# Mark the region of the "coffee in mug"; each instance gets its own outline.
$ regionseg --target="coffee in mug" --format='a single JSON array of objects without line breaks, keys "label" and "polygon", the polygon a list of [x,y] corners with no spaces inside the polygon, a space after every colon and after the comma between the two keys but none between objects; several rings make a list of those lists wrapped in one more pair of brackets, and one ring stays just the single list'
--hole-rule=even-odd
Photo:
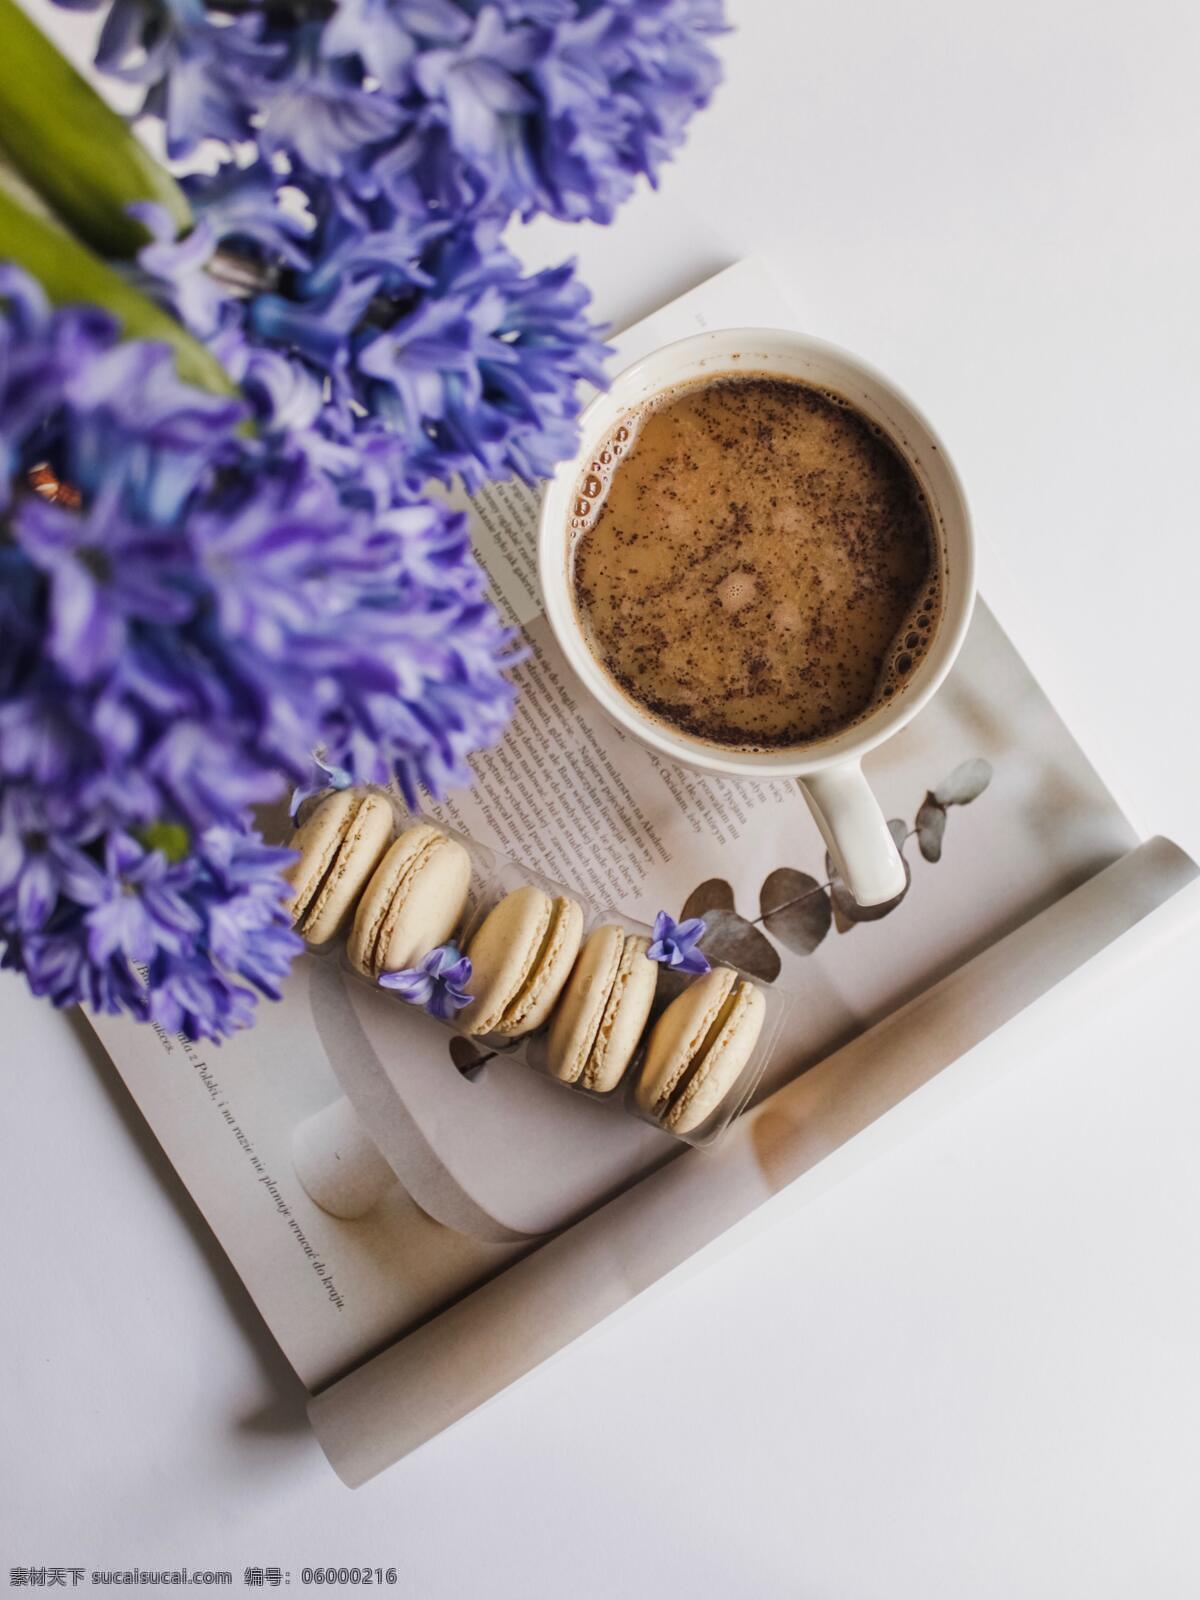
[{"label": "coffee in mug", "polygon": [[904,891],[907,871],[862,762],[922,710],[945,679],[967,635],[975,593],[974,544],[968,507],[954,467],[928,421],[888,379],[855,356],[815,337],[784,329],[745,327],[703,331],[652,351],[622,371],[582,412],[580,450],[546,485],[539,522],[538,565],[547,619],[577,680],[617,727],[666,761],[733,780],[797,779],[841,881],[860,906],[885,905]]},{"label": "coffee in mug", "polygon": [[799,749],[853,728],[903,692],[937,633],[943,594],[940,546],[929,504],[911,467],[883,429],[836,392],[792,378],[752,373],[720,374],[661,393],[627,414],[611,429],[577,483],[571,518],[570,574],[577,621],[591,652],[616,687],[646,715],[691,739],[738,752]]}]

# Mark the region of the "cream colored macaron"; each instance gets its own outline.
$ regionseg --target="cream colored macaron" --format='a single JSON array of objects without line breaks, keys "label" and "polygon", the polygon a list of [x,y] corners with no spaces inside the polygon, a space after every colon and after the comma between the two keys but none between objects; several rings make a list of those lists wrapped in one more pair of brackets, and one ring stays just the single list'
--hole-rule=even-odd
[{"label": "cream colored macaron", "polygon": [[715,967],[684,990],[663,1012],[651,1033],[636,1089],[636,1104],[673,1132],[684,1135],[700,1127],[728,1096],[749,1060],[761,1032],[766,1006],[761,990],[726,967]]},{"label": "cream colored macaron", "polygon": [[650,941],[611,924],[595,929],[585,941],[554,1014],[547,1042],[547,1066],[560,1080],[605,1094],[615,1088],[627,1070],[651,1011],[659,968],[646,956]]},{"label": "cream colored macaron", "polygon": [[472,963],[470,990],[475,1000],[458,1018],[466,1032],[479,1037],[494,1033],[515,1037],[532,1032],[547,1020],[576,959],[582,935],[583,917],[579,904],[568,897],[553,898],[535,886],[527,885],[508,893],[490,912],[472,938],[466,952]]},{"label": "cream colored macaron", "polygon": [[297,931],[312,945],[323,945],[335,936],[386,849],[393,829],[393,812],[386,798],[372,791],[347,789],[331,793],[315,807],[293,837],[292,847],[299,852],[299,859],[286,874],[293,891],[288,907]]},{"label": "cream colored macaron", "polygon": [[428,823],[419,823],[401,833],[380,862],[359,904],[348,945],[351,962],[366,975],[376,979],[381,973],[406,970],[450,938],[464,913],[470,887],[471,861],[465,848]]}]

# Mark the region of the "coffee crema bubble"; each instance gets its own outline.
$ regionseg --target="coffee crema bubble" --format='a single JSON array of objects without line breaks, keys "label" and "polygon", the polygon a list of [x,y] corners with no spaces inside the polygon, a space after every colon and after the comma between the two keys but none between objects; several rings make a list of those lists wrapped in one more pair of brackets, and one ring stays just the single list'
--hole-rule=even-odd
[{"label": "coffee crema bubble", "polygon": [[942,608],[942,548],[927,501],[911,467],[883,429],[841,395],[787,378],[724,374],[669,391],[622,417],[579,476],[574,495],[569,561],[576,612],[588,644],[610,678],[644,713],[693,738],[743,752],[802,747],[851,727],[907,687],[936,635]]},{"label": "coffee crema bubble", "polygon": [[635,411],[626,415],[607,439],[576,486],[571,525],[574,534],[578,534],[590,526],[603,503],[614,469],[631,448],[636,434],[642,411]]}]

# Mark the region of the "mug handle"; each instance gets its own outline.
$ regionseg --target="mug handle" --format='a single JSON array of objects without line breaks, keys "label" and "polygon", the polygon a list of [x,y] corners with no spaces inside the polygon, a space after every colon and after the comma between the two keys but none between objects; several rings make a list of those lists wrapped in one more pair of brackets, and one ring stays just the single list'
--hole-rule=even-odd
[{"label": "mug handle", "polygon": [[857,761],[851,761],[798,780],[839,876],[854,900],[862,907],[876,906],[894,899],[902,893],[907,882],[904,866],[881,809]]}]

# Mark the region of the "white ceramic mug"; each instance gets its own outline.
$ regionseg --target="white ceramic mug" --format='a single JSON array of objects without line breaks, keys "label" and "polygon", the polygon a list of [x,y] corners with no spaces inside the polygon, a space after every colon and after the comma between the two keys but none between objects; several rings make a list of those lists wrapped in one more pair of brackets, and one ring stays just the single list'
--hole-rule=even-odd
[{"label": "white ceramic mug", "polygon": [[[908,722],[925,705],[946,676],[967,633],[975,595],[975,559],[970,518],[959,479],[936,433],[914,405],[876,370],[833,345],[793,332],[765,328],[701,333],[665,347],[628,367],[582,413],[580,450],[545,486],[539,525],[539,567],[546,612],[562,650],[582,684],[615,723],[651,749],[684,766],[737,779],[798,778],[842,881],[861,906],[879,905],[896,897],[905,887],[905,870],[880,808],[861,770],[862,758]],[[931,644],[903,688],[863,720],[829,738],[788,749],[755,752],[724,748],[690,737],[655,720],[617,687],[590,651],[582,632],[572,596],[570,567],[571,521],[580,478],[620,419],[652,397],[685,383],[737,372],[798,379],[838,393],[885,432],[910,463],[928,499],[941,549],[943,600],[941,620]]]}]

